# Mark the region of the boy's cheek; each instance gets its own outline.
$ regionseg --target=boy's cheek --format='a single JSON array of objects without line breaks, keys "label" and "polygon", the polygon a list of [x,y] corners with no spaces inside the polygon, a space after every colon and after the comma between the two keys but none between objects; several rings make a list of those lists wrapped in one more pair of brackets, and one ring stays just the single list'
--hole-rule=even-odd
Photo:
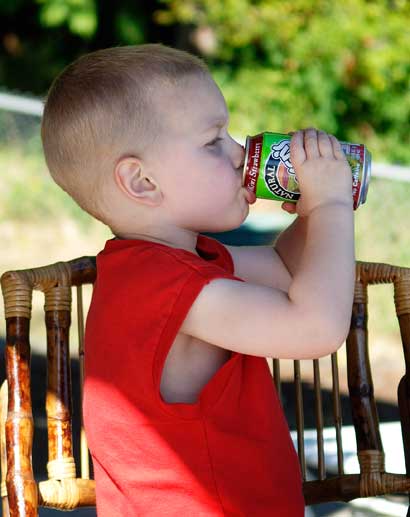
[{"label": "boy's cheek", "polygon": [[221,180],[230,181],[235,185],[240,181],[242,184],[242,171],[238,172],[235,168],[231,160],[222,158],[224,159],[215,160],[213,167],[213,170],[217,171],[217,175]]}]

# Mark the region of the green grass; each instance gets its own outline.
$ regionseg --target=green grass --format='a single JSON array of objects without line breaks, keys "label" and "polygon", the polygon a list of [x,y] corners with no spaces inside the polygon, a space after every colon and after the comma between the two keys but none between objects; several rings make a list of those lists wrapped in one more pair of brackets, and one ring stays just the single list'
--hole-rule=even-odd
[{"label": "green grass", "polygon": [[410,182],[402,182],[381,178],[372,178],[366,203],[358,208],[355,218],[357,258],[391,262],[399,265],[410,266],[410,234],[409,230]]},{"label": "green grass", "polygon": [[[410,241],[409,220],[410,183],[378,178],[372,178],[366,203],[358,208],[355,218],[356,240],[356,259],[387,263],[410,267]],[[376,333],[387,334],[397,333],[397,322],[394,311],[393,300],[393,290],[391,286],[375,286],[369,288],[370,320],[370,325]]]},{"label": "green grass", "polygon": [[76,221],[79,225],[86,226],[91,223],[91,217],[77,206],[70,197],[55,184],[49,174],[43,157],[39,149],[35,152],[25,154],[20,147],[11,146],[7,148],[0,147],[0,164],[3,179],[0,194],[0,220],[22,221],[26,220],[31,222],[36,221],[42,222],[49,220],[70,218]]}]

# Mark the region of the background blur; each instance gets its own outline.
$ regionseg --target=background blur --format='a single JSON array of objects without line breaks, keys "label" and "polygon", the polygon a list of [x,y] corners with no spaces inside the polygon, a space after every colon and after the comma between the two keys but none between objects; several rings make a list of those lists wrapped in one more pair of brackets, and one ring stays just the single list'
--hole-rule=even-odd
[{"label": "background blur", "polygon": [[[246,135],[267,130],[285,132],[314,125],[334,134],[341,140],[365,143],[385,175],[372,177],[366,204],[356,211],[357,258],[410,266],[409,198],[410,194],[409,171],[394,166],[410,167],[410,3],[404,0],[292,0],[161,0],[140,2],[133,0],[106,1],[82,0],[0,0],[0,167],[2,178],[0,193],[0,231],[2,238],[0,257],[0,274],[9,269],[26,268],[97,253],[111,236],[109,230],[80,210],[49,178],[42,154],[39,130],[42,101],[53,79],[67,64],[84,53],[104,47],[152,42],[160,42],[193,52],[204,59],[225,96],[231,116],[230,134],[243,141]],[[380,402],[395,405],[397,383],[403,372],[402,355],[390,287],[375,287],[370,293],[371,358],[380,370],[373,382]],[[259,200],[251,209],[249,219],[238,232],[224,237],[238,243],[269,243],[293,218],[281,211],[279,203]],[[35,352],[45,352],[39,300],[35,303],[32,346]],[[0,322],[0,343],[5,327]],[[344,355],[339,359],[343,368]]]}]

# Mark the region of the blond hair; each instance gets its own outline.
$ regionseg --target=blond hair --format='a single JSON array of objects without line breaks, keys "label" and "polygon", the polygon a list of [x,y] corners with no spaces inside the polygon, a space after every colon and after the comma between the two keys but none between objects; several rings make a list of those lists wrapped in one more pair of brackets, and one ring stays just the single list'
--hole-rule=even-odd
[{"label": "blond hair", "polygon": [[141,156],[153,143],[161,125],[161,114],[156,107],[155,94],[160,86],[175,87],[187,76],[208,74],[208,69],[202,60],[186,52],[158,44],[147,44],[136,46],[114,47],[86,54],[67,66],[53,82],[46,97],[41,129],[43,148],[47,166],[54,180],[87,212],[105,222],[103,205],[101,201],[102,183],[108,172],[112,171],[118,158],[127,154]]}]

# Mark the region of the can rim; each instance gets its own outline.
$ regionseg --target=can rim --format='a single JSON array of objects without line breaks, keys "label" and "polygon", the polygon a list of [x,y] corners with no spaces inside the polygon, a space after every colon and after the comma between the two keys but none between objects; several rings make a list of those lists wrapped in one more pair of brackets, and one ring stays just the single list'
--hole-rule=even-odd
[{"label": "can rim", "polygon": [[243,187],[245,185],[245,181],[247,166],[249,152],[250,142],[250,138],[252,138],[248,135],[246,136],[245,147],[245,155],[243,168],[242,177],[242,183]]},{"label": "can rim", "polygon": [[365,179],[363,186],[363,192],[361,192],[360,204],[364,204],[367,198],[368,188],[369,190],[369,185],[371,177],[371,163],[372,159],[371,154],[365,147],[365,156],[364,161],[363,168]]},{"label": "can rim", "polygon": [[372,177],[372,156],[370,152],[366,148],[366,185],[363,194],[363,204],[366,200],[368,191],[369,191],[370,178]]}]

